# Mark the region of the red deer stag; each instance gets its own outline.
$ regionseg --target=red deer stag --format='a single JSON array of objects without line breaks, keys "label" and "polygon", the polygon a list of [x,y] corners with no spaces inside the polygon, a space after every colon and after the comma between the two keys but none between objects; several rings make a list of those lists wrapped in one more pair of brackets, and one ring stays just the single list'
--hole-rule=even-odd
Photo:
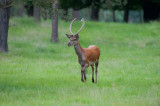
[{"label": "red deer stag", "polygon": [[[72,33],[71,28],[73,23],[76,19],[75,17],[74,19],[71,23],[69,28],[71,35],[66,34],[66,36],[70,39],[70,43],[69,41],[68,46],[70,46],[74,45],[74,48],[76,53],[78,57],[79,64],[81,65],[81,80],[82,82],[86,81],[86,74],[85,69],[89,67],[90,65],[92,68],[92,82],[98,83],[97,82],[97,73],[98,69],[97,71],[99,60],[100,54],[100,50],[97,46],[93,45],[92,45],[87,48],[82,48],[78,40],[79,39],[79,35],[78,35],[80,31],[81,31],[84,26],[84,21],[83,17],[81,20],[82,22],[82,26],[79,31],[75,34]],[[94,79],[94,63],[96,67],[95,66],[96,70],[95,69],[96,78],[94,82]],[[83,78],[84,75],[84,80]]]}]

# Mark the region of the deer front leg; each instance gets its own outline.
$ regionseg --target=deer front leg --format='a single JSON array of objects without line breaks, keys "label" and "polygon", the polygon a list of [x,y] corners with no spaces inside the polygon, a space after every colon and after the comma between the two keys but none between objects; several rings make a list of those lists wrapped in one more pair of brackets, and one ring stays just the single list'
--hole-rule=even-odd
[{"label": "deer front leg", "polygon": [[[85,75],[85,66],[84,67],[82,67],[82,69],[81,69],[81,80],[83,83],[86,80],[86,75]],[[83,79],[83,76],[84,76],[84,79]],[[85,80],[84,79],[85,79]]]},{"label": "deer front leg", "polygon": [[[81,80],[83,83],[85,78],[85,82],[87,78],[86,77],[86,71],[85,70],[88,66],[88,64],[86,64],[82,67],[81,72]],[[83,80],[83,76],[84,74],[84,78]]]},{"label": "deer front leg", "polygon": [[81,68],[81,81],[84,82],[83,75],[83,70]]}]

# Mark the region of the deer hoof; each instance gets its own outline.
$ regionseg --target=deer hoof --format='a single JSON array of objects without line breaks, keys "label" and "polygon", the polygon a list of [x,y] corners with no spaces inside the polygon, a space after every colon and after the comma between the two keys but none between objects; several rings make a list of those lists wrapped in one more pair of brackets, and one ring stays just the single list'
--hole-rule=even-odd
[{"label": "deer hoof", "polygon": [[82,82],[85,82],[83,81],[85,80],[81,79]]}]

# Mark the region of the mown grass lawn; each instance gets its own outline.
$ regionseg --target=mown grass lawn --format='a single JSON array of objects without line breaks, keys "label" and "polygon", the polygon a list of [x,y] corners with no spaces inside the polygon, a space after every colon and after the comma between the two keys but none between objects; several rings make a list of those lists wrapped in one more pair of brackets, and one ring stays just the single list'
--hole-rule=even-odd
[{"label": "mown grass lawn", "polygon": [[[59,21],[59,43],[50,43],[51,35],[51,21],[49,20],[37,23],[32,19],[24,18],[14,18],[10,20],[9,41],[9,48],[10,52],[6,54],[4,53],[0,53],[0,105],[73,105],[126,105],[130,106],[153,105],[160,105],[160,23],[156,22],[153,22],[145,24],[131,24],[115,23],[93,22],[86,21],[86,25],[80,34],[80,42],[83,48],[93,44],[100,47],[101,53],[98,74],[98,83],[94,85],[91,81],[91,68],[87,68],[87,82],[83,83],[81,81],[81,76],[80,65],[78,64],[78,60],[73,47],[68,47],[67,44],[69,40],[64,34],[69,33],[69,26],[70,22]],[[76,32],[82,24],[80,22],[76,22],[73,26],[73,31]],[[15,26],[11,25],[15,24]]]}]

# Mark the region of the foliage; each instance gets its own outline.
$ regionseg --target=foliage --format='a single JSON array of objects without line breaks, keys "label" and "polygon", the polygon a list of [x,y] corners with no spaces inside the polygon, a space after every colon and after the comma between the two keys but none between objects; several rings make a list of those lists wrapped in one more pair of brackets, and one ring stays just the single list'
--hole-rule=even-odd
[{"label": "foliage", "polygon": [[[160,63],[160,23],[156,22],[153,22],[145,24],[128,24],[116,23],[92,22],[86,21],[85,27],[80,34],[80,42],[83,48],[93,44],[99,46],[101,50],[101,54],[98,75],[98,83],[94,85],[91,81],[91,68],[88,68],[87,73],[87,82],[83,83],[81,81],[80,66],[78,62],[76,54],[73,47],[67,47],[68,40],[64,34],[69,33],[69,29],[68,29],[70,22],[59,21],[59,34],[60,42],[55,44],[50,42],[50,35],[51,31],[50,20],[44,21],[37,23],[31,18],[20,18],[22,19],[15,18],[10,20],[10,25],[16,24],[14,27],[10,27],[9,34],[9,44],[10,52],[7,54],[0,53],[0,105],[73,105],[135,105],[133,106],[142,105],[160,105]],[[77,31],[81,25],[80,21],[73,24],[73,31]]]},{"label": "foliage", "polygon": [[60,4],[59,4],[62,9],[66,9],[66,10],[70,8],[74,8],[72,9],[77,10],[90,6],[93,0],[75,0],[77,1],[73,0],[60,0]]},{"label": "foliage", "polygon": [[35,4],[39,6],[45,7],[49,7],[53,5],[52,4],[56,1],[58,0],[12,0],[12,2],[19,3],[33,2],[33,4]]},{"label": "foliage", "polygon": [[128,2],[127,0],[102,0],[102,8],[105,9],[120,9],[124,7]]},{"label": "foliage", "polygon": [[[41,7],[49,9],[52,8],[53,3],[57,2],[57,0],[7,0],[7,2],[10,2],[15,5],[20,4],[28,4],[32,5],[33,4],[38,6]],[[0,8],[3,7],[3,6],[0,2]],[[12,6],[12,5],[11,4],[11,6]]]},{"label": "foliage", "polygon": [[143,2],[146,2],[142,0],[128,0],[128,4],[127,4],[129,8],[129,9],[134,10],[142,9],[142,8],[143,4],[142,6]]},{"label": "foliage", "polygon": [[148,1],[156,3],[160,3],[160,0],[146,0]]}]

